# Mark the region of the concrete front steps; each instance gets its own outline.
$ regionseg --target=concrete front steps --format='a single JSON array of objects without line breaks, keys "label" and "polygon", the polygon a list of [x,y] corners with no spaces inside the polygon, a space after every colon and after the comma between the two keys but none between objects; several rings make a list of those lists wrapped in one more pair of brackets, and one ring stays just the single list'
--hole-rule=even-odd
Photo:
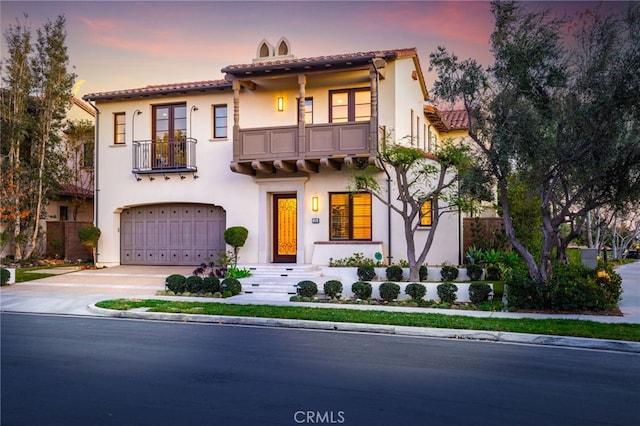
[{"label": "concrete front steps", "polygon": [[304,280],[310,280],[315,282],[318,286],[318,292],[323,294],[323,283],[330,279],[336,279],[336,277],[331,277],[323,276],[322,270],[318,265],[304,264],[261,264],[259,265],[238,265],[238,268],[245,268],[251,270],[251,276],[240,279],[244,293],[248,294],[255,293],[274,293],[296,295],[296,289],[295,285]]}]

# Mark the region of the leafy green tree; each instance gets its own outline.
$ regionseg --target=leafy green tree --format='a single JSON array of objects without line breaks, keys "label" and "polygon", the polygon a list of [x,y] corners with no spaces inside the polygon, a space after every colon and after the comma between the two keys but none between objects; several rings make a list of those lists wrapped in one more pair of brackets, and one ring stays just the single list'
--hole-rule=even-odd
[{"label": "leafy green tree", "polygon": [[87,225],[79,229],[78,233],[79,239],[82,244],[92,250],[93,262],[95,266],[97,262],[97,248],[99,239],[101,235],[101,231],[98,227],[91,225]]},{"label": "leafy green tree", "polygon": [[[420,281],[419,268],[423,265],[430,250],[441,218],[445,214],[455,212],[460,208],[467,210],[471,207],[460,195],[458,185],[460,179],[470,167],[472,163],[467,147],[455,145],[451,143],[444,144],[433,154],[411,146],[407,146],[400,143],[388,143],[385,136],[380,154],[381,166],[389,177],[395,182],[395,200],[379,185],[379,169],[371,167],[354,173],[352,189],[359,191],[369,191],[377,199],[401,217],[403,221],[403,230],[407,246],[407,259],[410,271],[409,281]],[[428,229],[425,244],[420,248],[416,247],[415,234],[420,224],[424,204],[431,202],[431,225]]]},{"label": "leafy green tree", "polygon": [[[494,178],[497,185],[507,238],[526,263],[532,278],[543,282],[550,278],[552,253],[555,249],[561,259],[566,258],[565,251],[568,243],[582,231],[588,212],[601,206],[617,206],[640,198],[640,82],[637,71],[640,67],[640,49],[636,41],[640,35],[640,4],[631,4],[627,16],[602,16],[597,13],[586,13],[569,22],[574,30],[575,43],[564,45],[561,32],[563,22],[550,18],[546,12],[528,12],[525,4],[517,2],[492,2],[492,9],[495,19],[495,27],[491,40],[495,63],[486,71],[474,60],[461,61],[443,47],[431,54],[431,65],[439,75],[433,91],[442,99],[463,104],[470,117],[469,134],[482,157],[485,172]],[[531,193],[529,199],[537,199],[542,225],[542,245],[539,261],[534,257],[514,227],[510,186],[513,181],[521,182]]]},{"label": "leafy green tree", "polygon": [[233,254],[230,259],[234,266],[237,264],[239,250],[245,243],[248,237],[248,229],[244,227],[240,226],[233,226],[235,227],[230,227],[225,230],[224,235],[225,242],[230,245],[233,249]]},{"label": "leafy green tree", "polygon": [[64,132],[65,136],[65,153],[68,159],[69,173],[67,182],[72,185],[75,191],[71,196],[71,202],[73,221],[77,220],[77,216],[78,210],[87,204],[88,196],[93,193],[94,179],[94,167],[93,163],[94,149],[94,126],[92,122],[88,120],[67,121]]},{"label": "leafy green tree", "polygon": [[31,256],[37,248],[41,236],[40,221],[45,218],[45,209],[49,199],[65,178],[66,161],[61,144],[61,132],[66,111],[70,105],[75,74],[67,72],[69,60],[65,43],[66,37],[64,16],[59,16],[54,22],[48,21],[36,31],[36,41],[32,43],[31,30],[19,22],[7,30],[6,35],[9,57],[3,61],[2,116],[4,128],[2,138],[3,168],[2,189],[2,215],[8,226],[7,233],[14,246],[14,255],[17,261]]}]

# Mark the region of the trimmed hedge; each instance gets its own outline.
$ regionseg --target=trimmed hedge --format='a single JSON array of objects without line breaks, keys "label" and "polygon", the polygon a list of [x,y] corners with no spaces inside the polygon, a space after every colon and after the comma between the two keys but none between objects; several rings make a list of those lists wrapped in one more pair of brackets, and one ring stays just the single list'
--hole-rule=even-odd
[{"label": "trimmed hedge", "polygon": [[403,277],[403,271],[401,267],[397,265],[392,265],[386,268],[386,276],[388,281],[402,281]]},{"label": "trimmed hedge", "polygon": [[364,266],[359,266],[357,269],[357,273],[359,280],[364,281],[370,281],[374,279],[376,275],[374,267],[369,265],[362,265]]},{"label": "trimmed hedge", "polygon": [[383,300],[390,302],[398,298],[400,291],[400,287],[398,284],[391,282],[385,282],[379,285],[379,289],[380,295]]},{"label": "trimmed hedge", "polygon": [[324,292],[326,296],[328,296],[333,299],[337,298],[338,295],[342,293],[343,287],[342,283],[340,281],[336,280],[330,280],[326,282],[325,282],[323,288],[324,286]]},{"label": "trimmed hedge", "polygon": [[453,304],[457,297],[456,293],[458,288],[455,284],[451,283],[444,283],[437,286],[437,293],[441,301],[447,303]]},{"label": "trimmed hedge", "polygon": [[359,281],[352,284],[352,291],[357,299],[367,300],[371,298],[372,288],[371,284],[361,281]]},{"label": "trimmed hedge", "polygon": [[242,286],[239,280],[235,278],[228,277],[223,280],[220,285],[222,289],[224,285],[225,290],[223,294],[229,291],[231,295],[237,295],[241,293],[242,291]]},{"label": "trimmed hedge", "polygon": [[297,292],[299,296],[312,298],[316,296],[318,292],[317,286],[315,282],[309,280],[300,281],[297,285]]},{"label": "trimmed hedge", "polygon": [[426,281],[428,277],[428,267],[425,265],[421,265],[419,269],[419,280],[422,281]]},{"label": "trimmed hedge", "polygon": [[172,274],[166,278],[165,283],[165,287],[169,290],[176,294],[185,292],[186,287],[185,285],[186,281],[186,277],[180,274]]},{"label": "trimmed hedge", "polygon": [[457,267],[450,265],[444,265],[441,269],[441,277],[443,281],[448,282],[453,281],[458,277],[459,273],[459,271]]},{"label": "trimmed hedge", "polygon": [[488,300],[492,290],[489,284],[483,283],[472,283],[469,287],[469,293],[470,301],[476,305],[484,302]]},{"label": "trimmed hedge", "polygon": [[409,283],[405,288],[405,294],[409,295],[413,301],[417,301],[422,300],[426,293],[426,286],[422,284],[418,283]]},{"label": "trimmed hedge", "polygon": [[10,272],[8,269],[4,268],[0,268],[0,286],[3,286],[8,285],[8,282],[10,278]]}]

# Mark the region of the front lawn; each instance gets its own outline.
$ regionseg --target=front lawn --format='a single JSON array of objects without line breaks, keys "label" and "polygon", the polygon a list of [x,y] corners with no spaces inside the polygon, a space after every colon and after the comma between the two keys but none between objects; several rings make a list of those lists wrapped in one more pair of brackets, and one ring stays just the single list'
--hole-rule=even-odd
[{"label": "front lawn", "polygon": [[607,324],[590,321],[559,319],[529,319],[483,318],[425,313],[412,313],[369,310],[365,311],[337,308],[305,307],[263,305],[241,305],[210,302],[180,302],[152,299],[144,300],[119,299],[98,302],[96,306],[107,309],[124,310],[147,308],[149,312],[160,312],[253,317],[360,323],[405,326],[481,330],[541,334],[632,341],[640,341],[640,324]]}]

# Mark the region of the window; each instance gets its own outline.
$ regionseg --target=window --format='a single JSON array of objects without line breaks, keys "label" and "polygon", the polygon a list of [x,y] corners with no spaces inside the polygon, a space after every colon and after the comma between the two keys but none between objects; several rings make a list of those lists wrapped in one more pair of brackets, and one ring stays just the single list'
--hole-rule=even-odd
[{"label": "window", "polygon": [[420,214],[420,226],[431,226],[432,224],[432,200],[427,200],[422,204]]},{"label": "window", "polygon": [[86,168],[90,168],[94,166],[94,142],[85,142],[83,145],[83,155],[82,166]]},{"label": "window", "polygon": [[305,124],[313,124],[313,98],[309,97],[305,98],[304,105],[304,120]]},{"label": "window", "polygon": [[152,145],[152,158],[154,162],[151,168],[176,168],[185,167],[187,152],[186,147],[187,123],[186,104],[172,104],[168,105],[153,106],[153,131],[154,137]]},{"label": "window", "polygon": [[368,88],[354,89],[330,91],[330,101],[331,105],[330,116],[330,122],[335,123],[359,121],[369,121],[371,110],[371,94]]},{"label": "window", "polygon": [[59,217],[60,221],[67,221],[68,219],[68,213],[69,211],[68,206],[61,205],[60,207],[59,205]]},{"label": "window", "polygon": [[126,140],[125,139],[125,134],[126,130],[125,121],[126,116],[124,112],[114,113],[114,144],[125,144]]},{"label": "window", "polygon": [[372,236],[371,203],[371,193],[330,193],[330,240],[371,240]]},{"label": "window", "polygon": [[226,104],[224,105],[213,105],[213,117],[214,125],[213,138],[226,138],[228,137],[227,133],[228,125],[227,126],[228,118],[228,109]]}]

